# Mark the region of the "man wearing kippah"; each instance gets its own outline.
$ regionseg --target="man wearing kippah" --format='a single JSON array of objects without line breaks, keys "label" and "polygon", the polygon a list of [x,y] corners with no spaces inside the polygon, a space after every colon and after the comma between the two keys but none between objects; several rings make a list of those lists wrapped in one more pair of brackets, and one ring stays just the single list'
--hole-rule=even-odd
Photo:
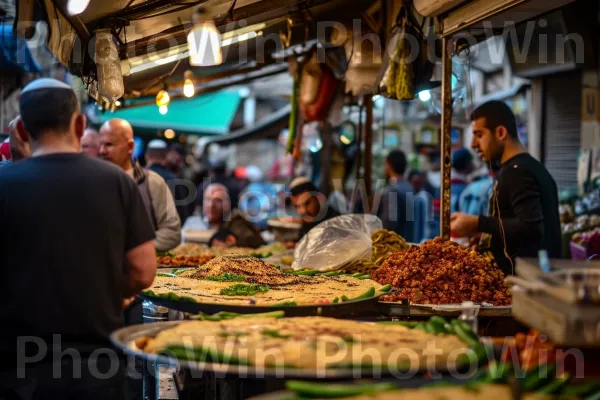
[{"label": "man wearing kippah", "polygon": [[21,119],[16,122],[17,136],[31,147],[31,156],[0,170],[0,220],[4,226],[0,233],[0,289],[3,293],[0,315],[4,325],[0,333],[0,399],[125,399],[124,359],[111,345],[108,335],[123,326],[122,309],[128,299],[152,284],[156,271],[154,233],[135,183],[118,168],[80,153],[80,142],[86,123],[75,94],[68,85],[53,79],[44,78],[33,81],[23,89],[20,99]]}]

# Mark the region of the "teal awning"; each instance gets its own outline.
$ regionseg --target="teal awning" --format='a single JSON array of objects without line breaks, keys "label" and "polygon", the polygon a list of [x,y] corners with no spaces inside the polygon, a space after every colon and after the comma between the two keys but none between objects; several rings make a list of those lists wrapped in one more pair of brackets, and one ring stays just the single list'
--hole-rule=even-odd
[{"label": "teal awning", "polygon": [[227,134],[241,102],[241,98],[237,91],[223,91],[202,95],[197,95],[190,99],[182,99],[172,100],[169,105],[167,114],[161,115],[157,106],[153,104],[135,107],[119,109],[112,113],[108,112],[98,115],[98,125],[114,118],[121,118],[127,120],[136,131],[151,131],[172,129],[179,133],[203,135],[222,135]]}]

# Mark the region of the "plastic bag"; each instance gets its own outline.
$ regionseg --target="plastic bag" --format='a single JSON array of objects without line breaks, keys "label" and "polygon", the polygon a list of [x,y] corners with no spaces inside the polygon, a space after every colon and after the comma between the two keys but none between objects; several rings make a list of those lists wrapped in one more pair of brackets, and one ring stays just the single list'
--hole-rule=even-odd
[{"label": "plastic bag", "polygon": [[348,263],[362,259],[371,257],[372,245],[371,234],[382,227],[382,221],[376,216],[368,214],[349,214],[330,219],[314,227],[297,245],[294,252],[294,261],[291,267],[296,270],[305,268],[321,271],[329,271],[338,269]]}]

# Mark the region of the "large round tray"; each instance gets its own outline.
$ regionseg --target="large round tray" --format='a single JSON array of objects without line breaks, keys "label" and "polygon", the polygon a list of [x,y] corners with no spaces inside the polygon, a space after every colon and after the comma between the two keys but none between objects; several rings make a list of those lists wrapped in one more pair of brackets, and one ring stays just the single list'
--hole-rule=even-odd
[{"label": "large round tray", "polygon": [[[435,315],[439,315],[449,317],[458,317],[462,312],[462,304],[439,305],[427,304],[411,304],[407,301],[403,302],[379,302],[379,311],[383,314],[391,316],[404,316],[423,317]],[[480,305],[477,312],[477,317],[510,317],[512,314],[512,306],[490,306]]]},{"label": "large round tray", "polygon": [[[398,375],[399,371],[389,371],[383,368],[343,369],[311,370],[288,368],[268,368],[249,366],[210,363],[181,360],[163,355],[150,354],[137,349],[134,342],[139,338],[147,336],[154,337],[160,332],[173,327],[184,321],[170,321],[128,326],[113,332],[110,337],[112,343],[126,354],[163,365],[186,368],[193,372],[209,372],[215,374],[216,378],[234,377],[243,378],[256,378],[260,379],[269,378],[336,380],[348,379],[392,377],[394,372]],[[419,369],[406,372],[407,376],[414,376],[414,374],[427,372],[429,368],[425,365]]]},{"label": "large round tray", "polygon": [[151,301],[153,304],[179,311],[196,314],[200,313],[213,314],[223,311],[238,313],[242,314],[259,313],[283,310],[288,317],[308,316],[344,317],[356,314],[362,314],[376,311],[379,297],[387,293],[377,293],[377,291],[375,296],[365,299],[350,301],[334,304],[322,304],[290,306],[250,306],[208,303],[196,303],[165,299],[139,294],[140,299]]}]

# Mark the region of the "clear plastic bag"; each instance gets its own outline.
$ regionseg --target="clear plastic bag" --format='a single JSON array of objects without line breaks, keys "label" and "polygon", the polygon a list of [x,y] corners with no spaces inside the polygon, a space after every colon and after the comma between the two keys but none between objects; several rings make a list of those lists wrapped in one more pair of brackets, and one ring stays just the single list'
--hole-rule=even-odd
[{"label": "clear plastic bag", "polygon": [[313,228],[297,245],[294,252],[294,261],[291,267],[296,270],[305,268],[320,271],[330,271],[335,270],[351,262],[366,258],[370,258],[372,249],[372,233],[382,228],[382,222],[377,216],[366,214],[349,214],[330,219]]}]

